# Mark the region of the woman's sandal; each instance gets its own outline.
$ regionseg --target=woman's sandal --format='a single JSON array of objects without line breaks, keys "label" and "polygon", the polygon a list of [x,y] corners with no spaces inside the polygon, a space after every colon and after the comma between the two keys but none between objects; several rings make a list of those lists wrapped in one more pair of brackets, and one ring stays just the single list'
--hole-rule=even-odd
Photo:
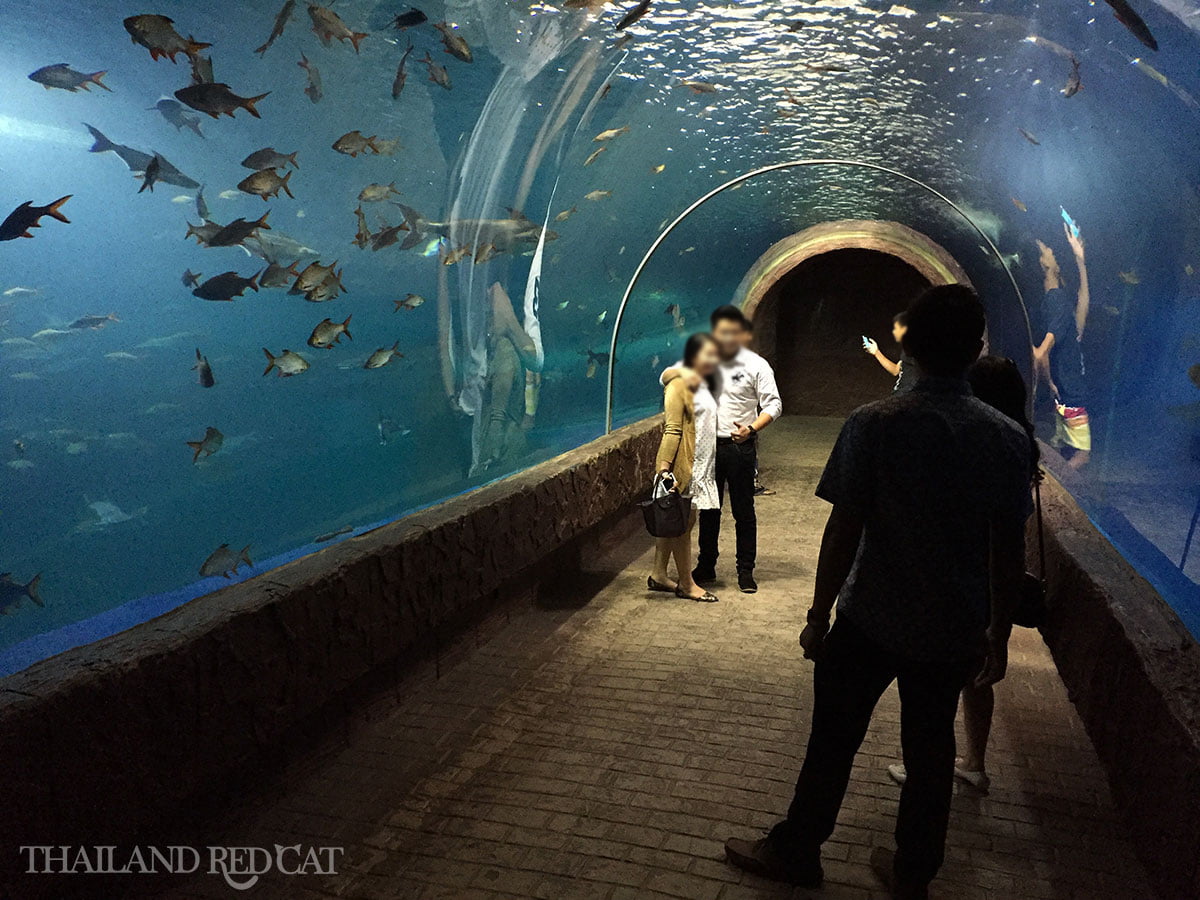
[{"label": "woman's sandal", "polygon": [[681,590],[677,588],[674,592],[678,598],[691,600],[695,602],[706,603],[712,603],[719,602],[719,598],[710,592],[705,591],[703,595],[699,597],[693,597],[685,593]]},{"label": "woman's sandal", "polygon": [[668,593],[676,593],[679,588],[673,588],[665,584],[659,582],[654,579],[653,576],[649,576],[647,580],[647,586],[650,591]]}]

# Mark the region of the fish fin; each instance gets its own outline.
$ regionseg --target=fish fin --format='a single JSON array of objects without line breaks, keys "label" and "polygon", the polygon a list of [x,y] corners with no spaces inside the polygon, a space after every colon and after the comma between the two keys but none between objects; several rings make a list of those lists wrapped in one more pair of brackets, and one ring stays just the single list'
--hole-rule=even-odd
[{"label": "fish fin", "polygon": [[392,348],[393,352],[398,354],[399,341],[397,340],[394,344]]},{"label": "fish fin", "polygon": [[307,70],[309,67],[309,63],[304,53],[301,53],[301,60],[297,64],[298,66]]},{"label": "fish fin", "polygon": [[[196,360],[198,365],[202,362],[203,358],[199,348],[196,348],[195,351]],[[197,367],[192,367],[195,368]]]},{"label": "fish fin", "polygon": [[60,211],[65,202],[70,199],[74,195],[65,195],[48,206],[44,208],[45,210],[44,215],[48,215],[64,223],[70,224],[70,220]]},{"label": "fish fin", "polygon": [[264,353],[269,362],[263,374],[265,376],[269,374],[272,369],[276,367],[276,356],[275,358],[267,348],[263,348]]},{"label": "fish fin", "polygon": [[250,113],[254,118],[261,118],[261,116],[255,107],[256,103],[270,94],[271,92],[269,91],[259,95],[242,100],[240,105]]},{"label": "fish fin", "polygon": [[352,317],[352,314],[347,316],[342,325],[343,332],[348,339],[353,340],[352,334],[349,332],[348,327]]},{"label": "fish fin", "polygon": [[281,181],[281,186],[289,198],[295,198],[288,186],[288,181],[290,178],[292,173],[289,171]]},{"label": "fish fin", "polygon": [[371,149],[378,156],[380,152],[375,142],[378,136],[378,135],[373,135],[365,139],[365,145]]},{"label": "fish fin", "polygon": [[194,56],[203,50],[211,47],[212,43],[201,42],[197,42],[190,35],[186,41],[186,47],[185,51],[188,56]]},{"label": "fish fin", "polygon": [[359,46],[361,42],[369,34],[365,33],[352,32],[350,38],[351,42],[357,54],[359,51]]},{"label": "fish fin", "polygon": [[299,277],[299,272],[296,267],[298,266],[299,260],[296,260],[289,266],[284,271],[294,277]]},{"label": "fish fin", "polygon": [[254,564],[249,555],[250,545],[246,545],[240,552],[239,556],[240,560],[245,562],[247,566],[252,567]]},{"label": "fish fin", "polygon": [[44,607],[44,603],[40,596],[39,588],[41,579],[41,573],[38,573],[29,583],[24,586],[26,595],[39,607]]},{"label": "fish fin", "polygon": [[102,78],[107,74],[107,70],[102,70],[92,73],[87,76],[87,82],[90,82],[107,91],[112,92],[112,89],[103,83]]},{"label": "fish fin", "polygon": [[296,151],[286,157],[291,163],[295,168],[299,168],[297,159],[298,151]]},{"label": "fish fin", "polygon": [[266,270],[265,268],[249,278],[248,286],[257,293],[260,290],[257,281]]},{"label": "fish fin", "polygon": [[255,49],[254,52],[255,53],[263,56],[270,45],[270,42],[268,42]]},{"label": "fish fin", "polygon": [[270,226],[268,225],[266,221],[269,214],[270,210],[267,210],[260,219],[255,222],[256,227],[263,228],[270,230]]},{"label": "fish fin", "polygon": [[193,463],[197,462],[202,449],[203,443],[202,441],[187,441],[186,444],[194,450]]},{"label": "fish fin", "polygon": [[92,135],[95,141],[89,151],[93,153],[105,152],[114,149],[116,145],[101,132],[93,126],[87,123],[83,123]]}]

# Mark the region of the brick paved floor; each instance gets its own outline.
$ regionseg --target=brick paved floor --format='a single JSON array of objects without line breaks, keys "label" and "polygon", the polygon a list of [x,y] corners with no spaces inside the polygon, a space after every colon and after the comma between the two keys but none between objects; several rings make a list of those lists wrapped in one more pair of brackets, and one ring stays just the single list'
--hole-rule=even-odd
[{"label": "brick paved floor", "polygon": [[[795,637],[808,600],[824,508],[811,494],[838,423],[832,420],[791,418],[765,437],[763,477],[779,494],[760,500],[761,592],[747,597],[725,584],[719,605],[699,605],[646,593],[647,542],[637,539],[595,563],[572,608],[520,608],[448,663],[405,682],[396,697],[380,703],[336,747],[326,748],[230,821],[228,833],[210,843],[344,845],[347,851],[337,877],[267,878],[251,892],[254,897],[459,898],[501,897],[720,900],[817,897],[860,900],[882,897],[866,865],[872,846],[890,846],[898,791],[883,771],[897,757],[899,709],[894,689],[882,701],[854,772],[841,820],[824,856],[828,885],[820,892],[793,891],[735,871],[723,863],[721,841],[730,834],[754,836],[785,810],[802,755],[811,695],[811,667],[799,656]],[[935,896],[968,900],[1152,898],[1114,812],[1102,771],[1038,635],[1022,631],[1014,639],[1009,679],[999,688],[991,761],[993,789],[987,798],[962,790],[955,797],[948,856]],[[170,885],[174,897],[234,896],[215,876]]]}]

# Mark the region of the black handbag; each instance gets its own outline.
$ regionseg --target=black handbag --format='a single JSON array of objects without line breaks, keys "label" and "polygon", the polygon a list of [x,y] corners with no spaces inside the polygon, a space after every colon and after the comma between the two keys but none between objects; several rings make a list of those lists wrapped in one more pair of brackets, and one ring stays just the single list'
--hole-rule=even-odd
[{"label": "black handbag", "polygon": [[666,488],[664,476],[660,474],[655,479],[651,498],[639,504],[642,510],[648,532],[654,538],[676,538],[685,534],[690,523],[692,502],[690,498],[684,497],[676,490]]},{"label": "black handbag", "polygon": [[1013,615],[1013,623],[1021,627],[1040,628],[1046,621],[1048,609],[1047,603],[1046,564],[1044,533],[1044,525],[1040,492],[1042,474],[1039,470],[1034,486],[1039,564],[1039,574],[1025,573],[1018,603]]}]

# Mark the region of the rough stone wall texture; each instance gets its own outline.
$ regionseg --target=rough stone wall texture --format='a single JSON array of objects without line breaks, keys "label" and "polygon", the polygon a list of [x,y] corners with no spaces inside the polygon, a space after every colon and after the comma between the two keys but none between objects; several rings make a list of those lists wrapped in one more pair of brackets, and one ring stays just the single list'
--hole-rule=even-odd
[{"label": "rough stone wall texture", "polygon": [[1122,808],[1143,861],[1165,898],[1200,897],[1200,648],[1159,595],[1112,548],[1061,486],[1050,482],[1042,489],[1046,522],[1050,617],[1043,631],[1058,668],[1101,759],[1107,769],[1115,797]]},{"label": "rough stone wall texture", "polygon": [[187,822],[220,807],[221,799],[289,753],[289,743],[334,731],[356,699],[397,683],[405,668],[513,594],[536,589],[542,581],[571,579],[570,562],[601,531],[628,517],[631,501],[648,488],[661,425],[656,416],[495,483],[220,591],[109,639],[60,655],[0,681],[0,890],[18,861],[17,846],[32,844],[127,844],[186,834]]}]

